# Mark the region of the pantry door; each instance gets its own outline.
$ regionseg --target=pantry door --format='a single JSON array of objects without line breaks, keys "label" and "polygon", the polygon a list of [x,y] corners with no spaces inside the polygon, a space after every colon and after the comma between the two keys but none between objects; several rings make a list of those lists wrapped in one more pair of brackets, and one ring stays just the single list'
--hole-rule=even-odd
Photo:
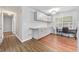
[{"label": "pantry door", "polygon": [[3,39],[3,15],[1,9],[0,11],[0,45],[2,43]]}]

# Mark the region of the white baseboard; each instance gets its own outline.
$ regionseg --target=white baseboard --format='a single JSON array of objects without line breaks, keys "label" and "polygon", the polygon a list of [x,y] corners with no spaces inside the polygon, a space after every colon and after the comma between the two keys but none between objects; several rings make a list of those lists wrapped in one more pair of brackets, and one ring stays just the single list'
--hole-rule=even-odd
[{"label": "white baseboard", "polygon": [[19,40],[21,43],[22,41],[22,40],[17,34],[13,33]]},{"label": "white baseboard", "polygon": [[19,40],[19,41],[23,43],[24,42],[31,39],[32,38],[26,38],[25,40],[21,38],[16,34],[15,35]]},{"label": "white baseboard", "polygon": [[33,38],[30,37],[28,38],[24,39],[23,38],[22,43]]}]

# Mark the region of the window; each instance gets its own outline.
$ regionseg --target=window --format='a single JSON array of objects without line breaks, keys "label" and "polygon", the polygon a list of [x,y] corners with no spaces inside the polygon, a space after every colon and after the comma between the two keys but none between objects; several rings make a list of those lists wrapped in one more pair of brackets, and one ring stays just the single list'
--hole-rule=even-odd
[{"label": "window", "polygon": [[73,21],[72,23],[73,19],[72,16],[65,16],[57,18],[56,19],[56,25],[58,28],[62,27],[66,27],[71,28],[73,27],[73,23],[72,25]]}]

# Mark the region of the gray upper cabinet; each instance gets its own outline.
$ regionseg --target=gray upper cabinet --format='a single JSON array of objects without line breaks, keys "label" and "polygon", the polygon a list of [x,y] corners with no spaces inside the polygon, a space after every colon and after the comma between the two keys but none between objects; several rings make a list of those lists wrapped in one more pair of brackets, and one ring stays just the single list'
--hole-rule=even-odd
[{"label": "gray upper cabinet", "polygon": [[37,21],[47,22],[51,22],[52,20],[51,21],[51,16],[46,14],[42,12],[36,11],[38,12],[34,12],[34,20]]}]

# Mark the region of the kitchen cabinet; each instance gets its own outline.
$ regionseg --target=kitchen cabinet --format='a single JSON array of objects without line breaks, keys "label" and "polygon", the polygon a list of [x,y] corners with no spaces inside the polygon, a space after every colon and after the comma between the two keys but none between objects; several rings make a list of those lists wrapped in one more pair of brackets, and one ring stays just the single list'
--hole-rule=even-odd
[{"label": "kitchen cabinet", "polygon": [[47,28],[43,27],[44,28],[40,27],[42,28],[31,28],[32,32],[32,38],[39,39],[49,34],[50,34],[50,32],[49,28],[45,27]]}]

